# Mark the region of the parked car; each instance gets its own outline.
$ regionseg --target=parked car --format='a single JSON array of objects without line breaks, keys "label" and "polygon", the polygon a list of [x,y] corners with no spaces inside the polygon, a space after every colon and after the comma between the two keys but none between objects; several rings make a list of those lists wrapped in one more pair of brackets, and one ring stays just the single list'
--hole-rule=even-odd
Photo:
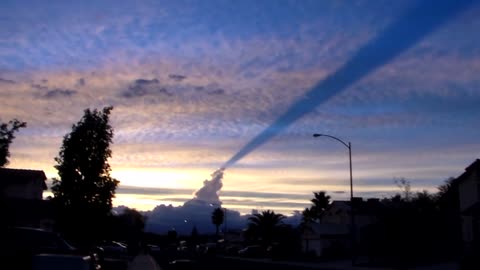
[{"label": "parked car", "polygon": [[200,269],[200,266],[196,261],[188,259],[176,259],[178,260],[171,261],[169,264],[168,268],[174,270],[193,270]]},{"label": "parked car", "polygon": [[226,255],[238,255],[238,253],[240,249],[238,246],[228,246],[225,250]]},{"label": "parked car", "polygon": [[281,244],[275,243],[271,245],[266,249],[266,255],[269,257],[274,259],[285,258],[292,254],[292,252],[288,247],[280,245]]},{"label": "parked car", "polygon": [[216,243],[206,243],[205,246],[203,253],[203,255],[211,256],[216,255],[218,251],[218,247]]},{"label": "parked car", "polygon": [[146,246],[147,251],[152,254],[158,253],[162,251],[161,250],[159,246],[158,245],[148,244]]},{"label": "parked car", "polygon": [[34,257],[39,254],[74,255],[83,257],[87,256],[90,257],[90,270],[101,269],[98,255],[92,251],[93,252],[78,250],[72,246],[56,233],[36,228],[18,227],[12,227],[1,233],[4,233],[2,244],[3,254],[5,257],[7,262],[1,262],[6,265],[15,265],[15,269],[32,269],[32,262]]},{"label": "parked car", "polygon": [[101,243],[100,248],[102,248],[104,253],[104,257],[108,258],[127,259],[128,257],[128,251],[127,246],[119,242],[113,241],[103,241],[105,242]]},{"label": "parked car", "polygon": [[253,246],[248,246],[243,249],[239,250],[238,253],[240,256],[247,257],[261,257],[265,256],[265,251],[263,247],[259,245],[251,245]]},{"label": "parked car", "polygon": [[88,256],[71,255],[59,254],[38,254],[33,257],[32,266],[31,270],[62,270],[66,269],[71,270],[91,270],[91,258]]}]

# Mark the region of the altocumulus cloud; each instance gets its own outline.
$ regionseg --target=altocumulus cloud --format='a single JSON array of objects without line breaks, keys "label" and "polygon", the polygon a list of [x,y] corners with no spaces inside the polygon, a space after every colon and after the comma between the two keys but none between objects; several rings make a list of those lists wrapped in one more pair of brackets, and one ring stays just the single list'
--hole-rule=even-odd
[{"label": "altocumulus cloud", "polygon": [[169,74],[169,76],[168,77],[173,80],[179,82],[184,80],[185,78],[186,80],[186,76],[177,74]]},{"label": "altocumulus cloud", "polygon": [[57,89],[48,90],[43,96],[46,98],[53,98],[70,97],[76,95],[78,92],[75,90],[67,89],[63,89],[55,88]]},{"label": "altocumulus cloud", "polygon": [[161,95],[172,96],[172,94],[163,87],[160,84],[159,80],[155,78],[150,80],[146,79],[137,79],[130,85],[126,91],[122,93],[122,97],[127,98],[132,98],[141,97],[149,95]]}]

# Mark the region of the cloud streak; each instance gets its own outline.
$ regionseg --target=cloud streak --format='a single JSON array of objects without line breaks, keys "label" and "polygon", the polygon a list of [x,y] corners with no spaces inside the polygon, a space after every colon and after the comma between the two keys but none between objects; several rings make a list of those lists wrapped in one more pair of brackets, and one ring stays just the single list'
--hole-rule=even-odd
[{"label": "cloud streak", "polygon": [[177,74],[169,74],[169,78],[175,81],[179,82],[184,80],[185,78],[186,80],[186,76]]},{"label": "cloud streak", "polygon": [[49,99],[52,98],[70,97],[76,95],[77,93],[77,91],[76,90],[64,89],[57,89],[50,90],[45,93],[44,96],[44,97]]},{"label": "cloud streak", "polygon": [[13,80],[8,79],[0,78],[0,83],[9,84],[14,84],[17,83]]},{"label": "cloud streak", "polygon": [[150,80],[146,79],[139,79],[135,80],[133,84],[128,87],[128,90],[122,93],[122,97],[127,98],[132,98],[141,97],[149,95],[161,95],[172,96],[172,94],[162,87],[161,88],[159,80],[155,78]]}]

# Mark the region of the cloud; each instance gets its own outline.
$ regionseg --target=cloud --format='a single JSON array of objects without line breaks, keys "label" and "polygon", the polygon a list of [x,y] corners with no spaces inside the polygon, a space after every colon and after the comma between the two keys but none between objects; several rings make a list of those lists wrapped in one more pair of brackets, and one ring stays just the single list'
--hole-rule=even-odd
[{"label": "cloud", "polygon": [[209,91],[208,94],[211,95],[221,95],[225,94],[225,90],[223,89],[214,89],[216,90]]},{"label": "cloud", "polygon": [[169,92],[166,88],[159,86],[159,79],[150,79],[152,80],[144,79],[138,79],[133,82],[133,84],[128,87],[128,90],[122,93],[122,97],[129,98],[141,97],[149,95],[159,95],[172,96],[173,94]]},{"label": "cloud", "polygon": [[17,83],[13,80],[8,79],[0,78],[0,83],[9,84],[14,84]]},{"label": "cloud", "polygon": [[187,78],[185,77],[187,76],[182,75],[174,74],[169,74],[169,78],[175,81],[182,81]]},{"label": "cloud", "polygon": [[[169,230],[174,229],[181,234],[190,234],[194,226],[200,233],[215,233],[215,227],[211,222],[211,214],[216,207],[202,201],[193,199],[180,206],[164,205],[164,204],[156,206],[153,210],[147,212],[147,221],[145,230],[151,232],[162,234],[166,233]],[[227,226],[227,230],[241,230],[246,228],[250,214],[241,215],[240,212],[227,208],[228,209],[222,208],[225,212]],[[287,217],[284,223],[298,226],[301,220],[301,215],[299,211],[295,211],[293,215]],[[219,228],[223,231],[225,227],[225,223]],[[251,213],[255,213],[259,210],[252,210]]]},{"label": "cloud", "polygon": [[[211,214],[215,208],[204,202],[194,200],[187,204],[180,206],[164,205],[160,205],[156,207],[151,211],[147,213],[147,222],[145,230],[147,231],[159,233],[164,233],[173,228],[181,234],[190,234],[194,225],[202,233],[211,233],[215,232],[215,227],[211,222]],[[247,216],[241,216],[239,212],[232,210],[227,210],[227,225],[229,230],[234,229],[242,229],[246,226]]]},{"label": "cloud", "polygon": [[[262,198],[278,200],[279,199],[288,199],[308,201],[310,194],[284,193],[263,192],[251,191],[241,191],[225,190],[221,192],[221,197],[237,197],[253,199],[257,199]],[[150,187],[146,188],[144,187],[140,187],[120,185],[117,191],[122,194],[131,194],[160,195],[165,196],[180,195],[182,196],[194,194],[195,190],[191,189],[160,188]],[[213,201],[207,200],[207,202],[212,203],[219,202],[215,197]]]},{"label": "cloud", "polygon": [[152,80],[144,79],[138,79],[134,81],[134,84],[137,86],[144,86],[155,85],[159,84],[159,80],[157,79],[150,79]]},{"label": "cloud", "polygon": [[168,195],[182,194],[183,195],[191,195],[196,190],[192,189],[182,189],[166,188],[144,187],[143,187],[120,185],[118,188],[118,192],[124,194],[136,194],[155,195],[159,194]]},{"label": "cloud", "polygon": [[116,206],[112,208],[112,213],[114,213],[114,215],[120,215],[124,213],[125,211],[125,210],[129,209],[129,207],[124,205],[118,205],[120,206]]},{"label": "cloud", "polygon": [[32,84],[31,87],[36,89],[39,90],[47,90],[50,89],[46,86],[38,84]]},{"label": "cloud", "polygon": [[[145,230],[159,233],[163,233],[173,227],[179,232],[185,234],[189,233],[194,226],[203,233],[214,231],[211,222],[211,215],[213,210],[217,207],[221,207],[221,202],[218,195],[222,186],[223,170],[219,169],[211,175],[211,180],[204,180],[204,186],[195,192],[193,198],[186,201],[182,206],[174,207],[171,205],[167,206],[163,204],[156,207],[149,213]],[[246,219],[241,217],[239,212],[232,210],[225,210],[226,212],[228,225],[230,229],[240,229],[244,227]]]},{"label": "cloud", "polygon": [[83,78],[79,78],[77,81],[76,86],[78,87],[82,87],[86,85],[86,80]]},{"label": "cloud", "polygon": [[211,175],[211,180],[206,180],[203,182],[204,186],[197,191],[195,193],[195,199],[198,200],[209,203],[214,204],[221,204],[220,200],[218,195],[223,185],[222,183],[222,179],[224,174],[224,169],[220,169],[216,171]]},{"label": "cloud", "polygon": [[77,90],[63,89],[55,88],[57,89],[50,90],[44,94],[44,97],[49,99],[54,98],[70,97],[75,95],[77,94]]},{"label": "cloud", "polygon": [[[176,207],[169,205],[158,205],[154,210],[147,212],[147,221],[145,230],[151,232],[162,234],[166,233],[169,230],[174,229],[181,234],[190,234],[194,226],[195,226],[200,233],[215,233],[215,227],[211,222],[211,215],[215,207],[203,204],[191,204]],[[224,209],[226,212],[226,216],[227,230],[240,230],[245,229],[248,223],[248,219],[251,215],[251,214],[260,212],[259,210],[253,209],[250,214],[241,215],[239,212],[229,209]],[[295,211],[292,215],[288,216],[283,222],[297,227],[301,221],[301,211]],[[226,228],[224,223],[220,228],[221,232]]]}]

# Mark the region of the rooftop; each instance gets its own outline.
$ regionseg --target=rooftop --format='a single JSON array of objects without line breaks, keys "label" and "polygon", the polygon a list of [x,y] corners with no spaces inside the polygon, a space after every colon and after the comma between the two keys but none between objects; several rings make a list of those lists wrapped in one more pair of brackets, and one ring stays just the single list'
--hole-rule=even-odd
[{"label": "rooftop", "polygon": [[17,169],[4,168],[0,168],[0,186],[5,186],[17,183],[26,183],[30,181],[42,181],[44,190],[48,189],[47,188],[45,181],[47,178],[44,172],[40,170]]}]

